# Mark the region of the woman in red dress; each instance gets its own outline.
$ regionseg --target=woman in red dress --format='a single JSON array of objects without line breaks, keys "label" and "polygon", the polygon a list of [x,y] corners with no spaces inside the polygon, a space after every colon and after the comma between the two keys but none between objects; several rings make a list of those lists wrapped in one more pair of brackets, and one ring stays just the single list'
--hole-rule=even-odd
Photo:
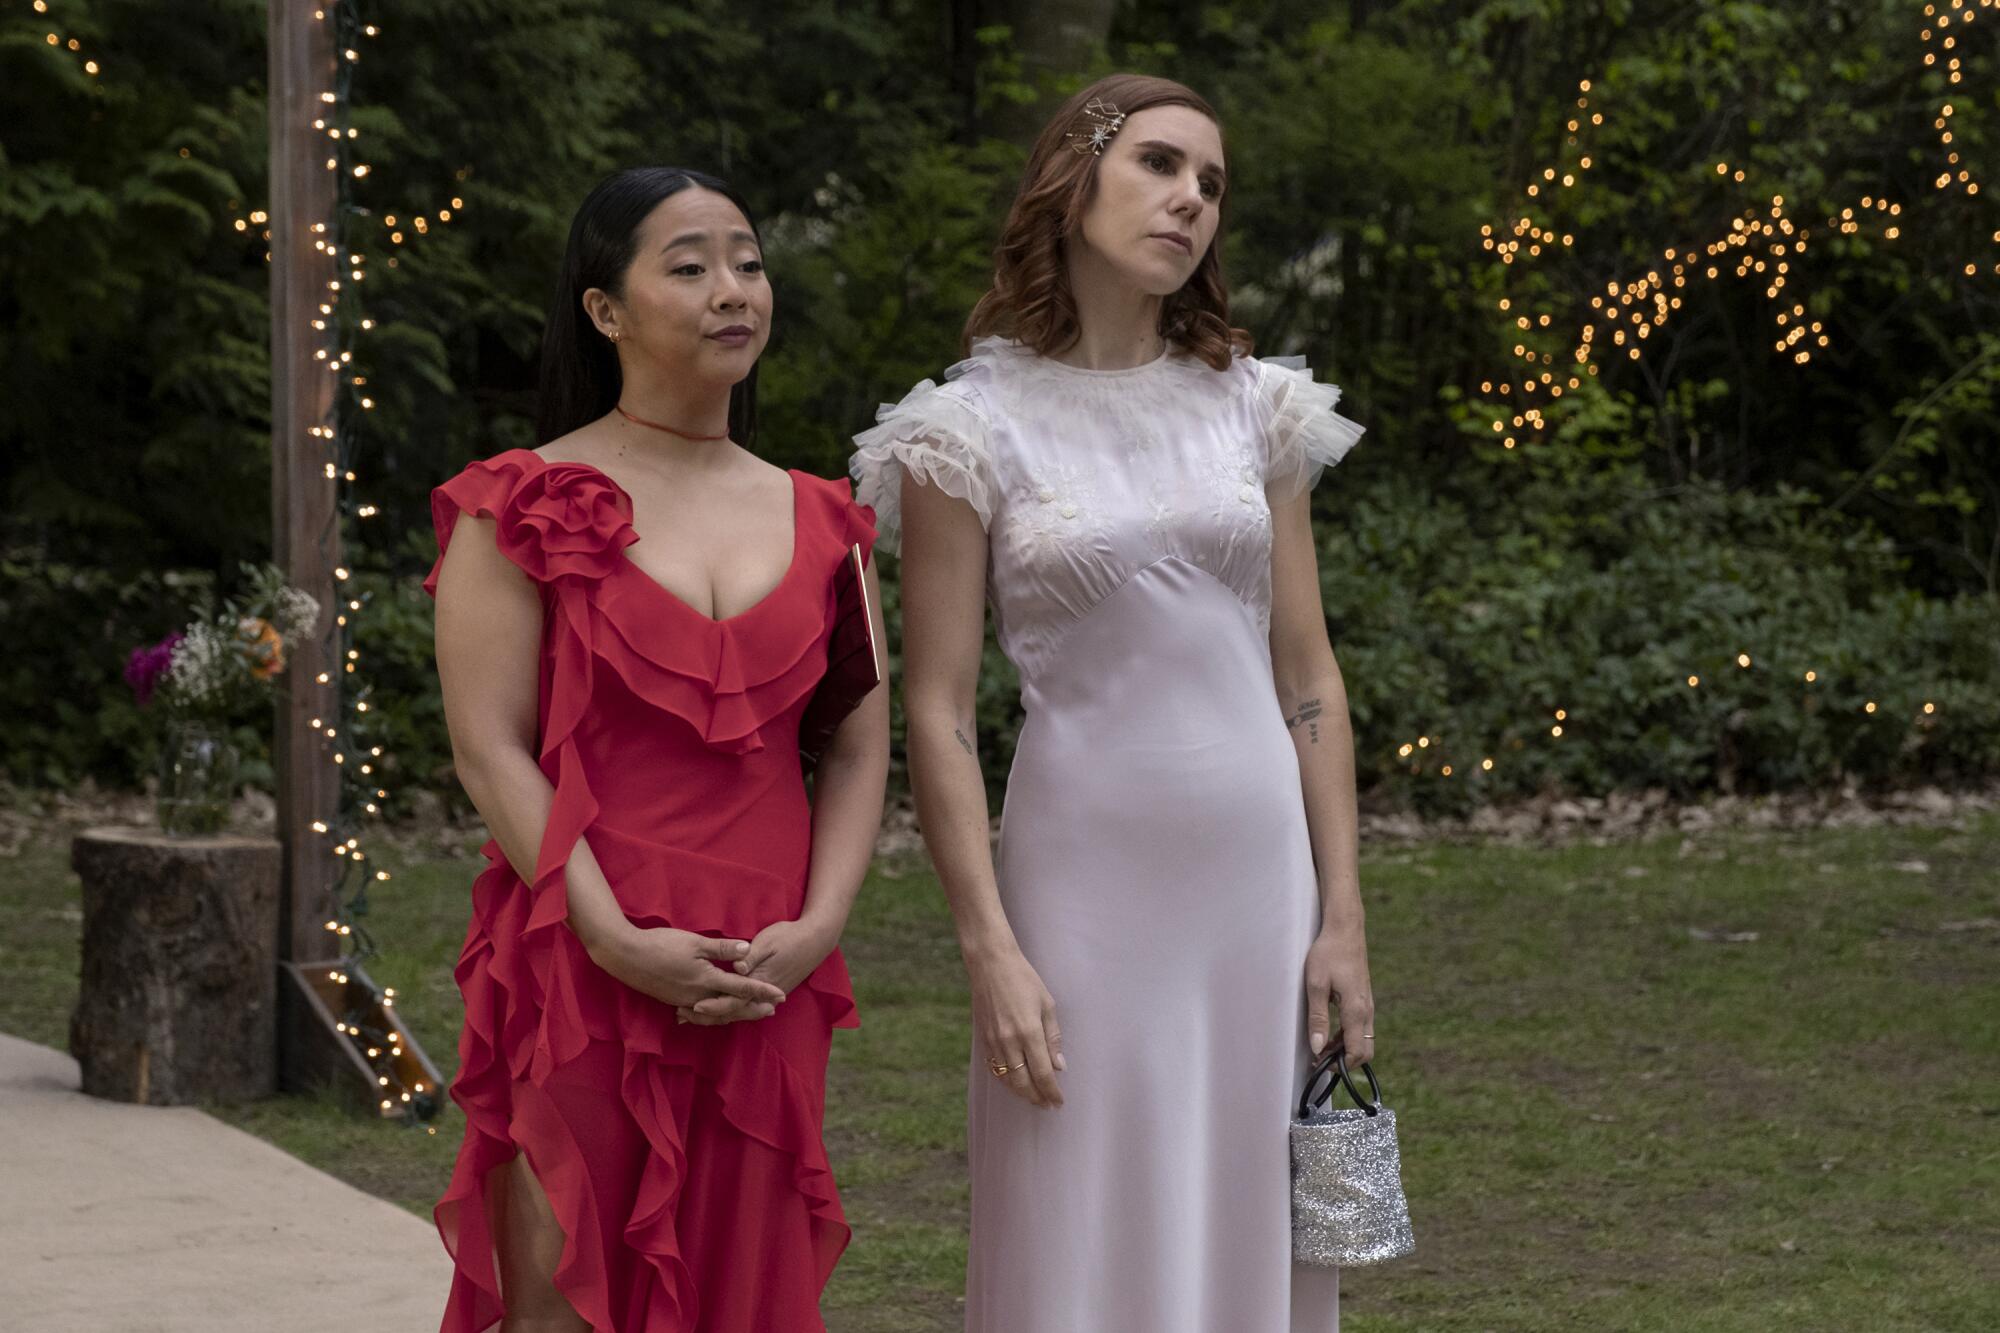
[{"label": "woman in red dress", "polygon": [[[543,350],[540,446],[474,463],[432,496],[440,556],[428,585],[437,600],[436,655],[459,778],[493,833],[456,976],[467,1008],[453,1093],[468,1129],[436,1220],[457,1267],[442,1328],[667,1333],[790,1333],[823,1329],[817,1299],[849,1236],[820,1137],[831,1029],[856,1022],[838,939],[872,851],[888,768],[886,689],[866,692],[819,754],[809,797],[800,756],[800,723],[828,668],[828,644],[842,620],[842,574],[873,549],[872,511],[852,503],[849,484],[781,470],[753,455],[755,369],[773,310],[754,224],[724,184],[696,173],[664,168],[621,171],[596,187],[575,218]],[[877,615],[872,566],[864,615]]]}]

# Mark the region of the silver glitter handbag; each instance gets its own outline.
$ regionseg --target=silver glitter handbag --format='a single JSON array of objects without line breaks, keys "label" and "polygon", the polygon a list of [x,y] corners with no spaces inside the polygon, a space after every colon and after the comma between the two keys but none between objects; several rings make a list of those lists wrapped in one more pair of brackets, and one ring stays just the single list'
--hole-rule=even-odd
[{"label": "silver glitter handbag", "polygon": [[[1351,1267],[1378,1263],[1412,1253],[1415,1242],[1401,1180],[1395,1113],[1382,1105],[1380,1087],[1369,1064],[1361,1065],[1372,1094],[1364,1100],[1352,1081],[1342,1051],[1336,1046],[1320,1058],[1308,1079],[1290,1129],[1293,1256],[1298,1263],[1330,1267]],[[1335,1109],[1326,1105],[1338,1087],[1344,1087],[1358,1109]],[[1315,1092],[1326,1078],[1325,1090]]]}]

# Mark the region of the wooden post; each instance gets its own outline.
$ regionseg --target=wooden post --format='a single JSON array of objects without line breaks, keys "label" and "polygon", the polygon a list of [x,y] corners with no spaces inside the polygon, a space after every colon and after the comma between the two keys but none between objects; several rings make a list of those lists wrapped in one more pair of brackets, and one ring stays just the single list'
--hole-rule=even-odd
[{"label": "wooden post", "polygon": [[[334,429],[338,373],[328,365],[338,354],[337,322],[320,308],[337,302],[338,256],[328,243],[336,236],[337,182],[327,164],[329,139],[312,125],[332,112],[321,96],[337,87],[331,6],[316,10],[312,0],[270,0],[268,11],[271,265],[272,499],[274,555],[291,583],[313,595],[325,610],[316,636],[294,645],[278,707],[274,750],[279,838],[284,851],[277,954],[299,963],[337,955],[337,945],[324,929],[341,866],[314,822],[334,827],[341,793],[322,728],[346,723],[339,704],[339,600],[333,572],[341,558]],[[286,1055],[316,1047],[315,1018],[304,1005],[288,1002],[281,1012],[278,1043]]]}]

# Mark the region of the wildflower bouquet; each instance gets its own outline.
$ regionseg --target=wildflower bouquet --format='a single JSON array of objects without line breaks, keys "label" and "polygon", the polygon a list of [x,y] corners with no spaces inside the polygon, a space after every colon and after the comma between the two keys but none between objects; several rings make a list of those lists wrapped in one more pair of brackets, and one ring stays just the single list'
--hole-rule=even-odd
[{"label": "wildflower bouquet", "polygon": [[158,808],[162,828],[171,833],[213,833],[223,826],[234,791],[239,755],[229,739],[228,726],[268,700],[275,681],[284,671],[290,647],[316,629],[321,610],[315,597],[287,584],[275,566],[245,566],[245,592],[236,598],[205,607],[184,629],[130,653],[124,675],[142,706],[158,704],[164,717]]}]

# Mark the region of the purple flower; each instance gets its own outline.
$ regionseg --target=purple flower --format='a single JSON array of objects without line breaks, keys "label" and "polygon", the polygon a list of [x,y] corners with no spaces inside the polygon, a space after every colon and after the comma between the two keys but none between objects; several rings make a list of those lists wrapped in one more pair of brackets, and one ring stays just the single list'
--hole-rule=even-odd
[{"label": "purple flower", "polygon": [[174,650],[185,636],[176,631],[149,648],[135,648],[128,658],[123,675],[141,706],[147,706],[161,679],[170,667]]}]

